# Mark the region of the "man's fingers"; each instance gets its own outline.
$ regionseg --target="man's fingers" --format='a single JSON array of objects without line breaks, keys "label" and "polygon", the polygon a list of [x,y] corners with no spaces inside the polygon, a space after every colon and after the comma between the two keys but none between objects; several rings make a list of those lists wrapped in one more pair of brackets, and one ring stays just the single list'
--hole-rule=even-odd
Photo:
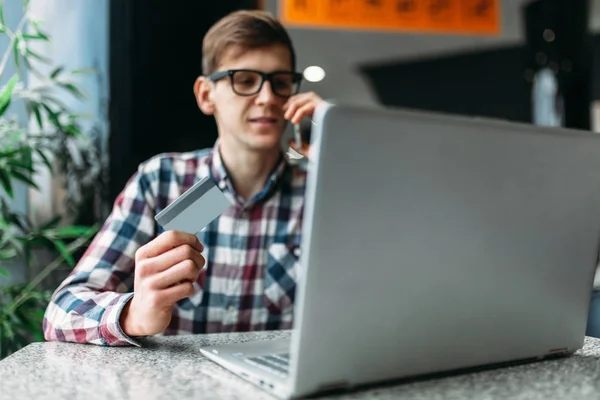
[{"label": "man's fingers", "polygon": [[312,100],[316,97],[314,95],[311,91],[307,93],[303,93],[290,97],[284,105],[283,108],[286,111],[290,111],[290,108],[294,107],[300,104],[303,104]]},{"label": "man's fingers", "polygon": [[311,102],[311,98],[297,98],[299,99],[294,99],[288,106],[284,114],[284,118],[289,120],[293,116],[295,115],[298,109],[299,108],[306,104]]},{"label": "man's fingers", "polygon": [[194,248],[199,252],[203,252],[203,246],[195,235],[179,231],[172,230],[170,231],[166,231],[148,243],[138,249],[136,253],[136,258],[150,258],[155,257],[182,245],[188,245]]},{"label": "man's fingers", "polygon": [[169,305],[173,305],[178,301],[185,298],[192,296],[194,293],[194,288],[192,282],[184,282],[162,290],[159,295],[160,301],[164,304]]},{"label": "man's fingers", "polygon": [[312,99],[319,98],[314,92],[307,92],[303,93],[300,93],[289,98],[285,104],[284,104],[283,108],[286,109],[293,103],[297,101],[304,101],[308,99]]},{"label": "man's fingers", "polygon": [[201,253],[191,246],[186,244],[170,250],[153,258],[144,260],[141,261],[140,265],[136,265],[136,268],[140,267],[140,276],[145,277],[153,276],[153,275],[158,274],[185,260],[193,260],[200,270],[204,265],[205,260]]},{"label": "man's fingers", "polygon": [[199,267],[195,261],[188,259],[180,262],[168,269],[150,278],[150,287],[155,290],[160,290],[169,288],[172,286],[177,285],[183,282],[193,282],[197,280],[200,274],[201,267]]},{"label": "man's fingers", "polygon": [[293,124],[299,124],[303,117],[312,115],[312,113],[314,110],[314,106],[312,103],[308,103],[297,109],[293,116],[290,120]]}]

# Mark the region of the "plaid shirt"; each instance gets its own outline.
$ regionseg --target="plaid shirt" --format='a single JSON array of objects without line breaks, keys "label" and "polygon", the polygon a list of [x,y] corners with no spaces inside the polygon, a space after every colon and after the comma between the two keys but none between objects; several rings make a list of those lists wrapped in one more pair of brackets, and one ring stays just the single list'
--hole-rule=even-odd
[{"label": "plaid shirt", "polygon": [[139,345],[138,341],[124,334],[119,323],[119,317],[126,302],[133,296],[135,251],[162,232],[153,217],[199,180],[207,176],[211,177],[233,205],[197,235],[203,245],[206,264],[198,280],[196,294],[174,304],[172,321],[163,334],[204,333],[282,329],[291,329],[295,288],[298,272],[298,263],[306,174],[304,168],[292,165],[284,156],[271,174],[263,190],[247,202],[234,193],[231,181],[223,165],[216,145],[213,149],[177,154],[163,154],[143,162],[116,200],[111,214],[73,271],[54,293],[45,314],[43,326],[45,339],[108,345]]}]

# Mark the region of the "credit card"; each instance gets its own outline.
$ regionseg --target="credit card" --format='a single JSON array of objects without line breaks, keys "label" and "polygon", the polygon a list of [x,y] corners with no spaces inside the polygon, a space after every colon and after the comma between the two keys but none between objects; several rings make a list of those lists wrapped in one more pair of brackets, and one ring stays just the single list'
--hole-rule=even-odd
[{"label": "credit card", "polygon": [[208,176],[195,184],[155,216],[155,221],[166,230],[173,230],[182,231],[187,233],[196,234],[218,217],[233,204],[228,199]]}]

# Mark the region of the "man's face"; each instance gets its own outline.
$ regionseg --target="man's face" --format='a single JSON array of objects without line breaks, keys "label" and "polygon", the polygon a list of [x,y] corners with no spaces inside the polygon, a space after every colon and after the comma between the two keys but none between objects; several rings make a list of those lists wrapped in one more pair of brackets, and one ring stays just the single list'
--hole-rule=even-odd
[{"label": "man's face", "polygon": [[[288,98],[274,94],[271,82],[265,80],[259,92],[255,94],[244,96],[239,94],[240,90],[253,84],[256,78],[237,73],[234,77],[234,85],[229,77],[212,82],[205,82],[210,86],[208,98],[219,129],[219,134],[222,141],[235,148],[260,151],[278,150],[286,122],[283,117],[283,107]],[[276,45],[267,47],[254,49],[229,48],[216,71],[244,69],[268,73],[278,71],[291,71],[291,56],[288,48],[282,45]]]}]

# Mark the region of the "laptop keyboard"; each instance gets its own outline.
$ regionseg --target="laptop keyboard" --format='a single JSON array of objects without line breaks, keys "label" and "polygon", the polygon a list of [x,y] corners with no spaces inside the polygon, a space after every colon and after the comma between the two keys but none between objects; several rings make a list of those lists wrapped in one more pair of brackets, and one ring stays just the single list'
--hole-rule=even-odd
[{"label": "laptop keyboard", "polygon": [[244,358],[244,361],[249,364],[267,371],[272,373],[285,379],[288,375],[289,363],[289,354],[274,354],[270,355],[251,357]]}]

